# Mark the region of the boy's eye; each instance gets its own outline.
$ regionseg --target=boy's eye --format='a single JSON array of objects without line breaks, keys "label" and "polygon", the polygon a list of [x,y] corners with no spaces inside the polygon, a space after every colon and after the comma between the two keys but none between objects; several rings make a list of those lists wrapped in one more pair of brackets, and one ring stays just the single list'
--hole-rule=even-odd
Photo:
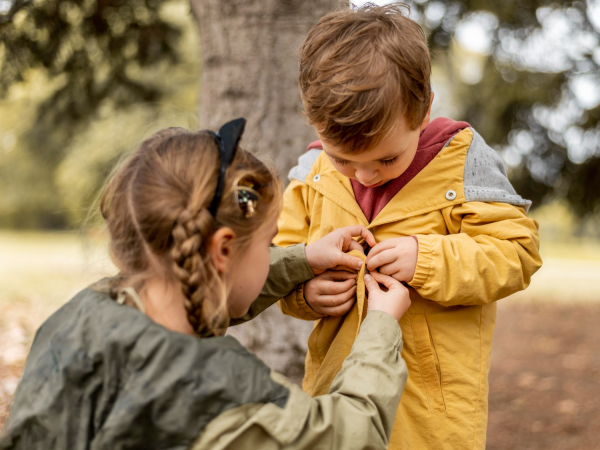
[{"label": "boy's eye", "polygon": [[395,163],[397,161],[398,157],[397,156],[387,160],[381,160],[382,164],[387,165],[391,165]]},{"label": "boy's eye", "polygon": [[344,165],[348,163],[348,161],[343,159],[334,158],[334,159],[337,164]]}]

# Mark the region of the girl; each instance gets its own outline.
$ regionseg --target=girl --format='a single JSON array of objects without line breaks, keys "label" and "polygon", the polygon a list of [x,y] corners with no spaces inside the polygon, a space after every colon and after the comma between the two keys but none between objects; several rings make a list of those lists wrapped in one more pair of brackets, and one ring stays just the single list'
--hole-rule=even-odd
[{"label": "girl", "polygon": [[120,271],[116,278],[103,280],[78,294],[44,323],[37,332],[1,443],[0,449],[129,449],[314,448],[343,449],[386,448],[407,372],[400,354],[402,343],[398,321],[410,304],[407,289],[390,277],[374,273],[364,278],[369,292],[369,311],[351,352],[328,395],[312,398],[266,366],[231,337],[223,335],[229,319],[243,317],[266,283],[271,290],[291,291],[295,284],[312,276],[306,262],[317,272],[341,264],[358,266],[357,261],[341,253],[357,246],[350,235],[362,235],[369,243],[373,238],[365,229],[339,230],[311,247],[281,251],[273,264],[296,272],[283,281],[269,278],[270,243],[276,232],[276,222],[280,209],[280,183],[274,174],[248,152],[236,148],[246,121],[239,119],[225,125],[218,134],[207,131],[194,132],[172,128],[159,132],[139,146],[109,182],[100,206],[110,234],[110,254]]}]

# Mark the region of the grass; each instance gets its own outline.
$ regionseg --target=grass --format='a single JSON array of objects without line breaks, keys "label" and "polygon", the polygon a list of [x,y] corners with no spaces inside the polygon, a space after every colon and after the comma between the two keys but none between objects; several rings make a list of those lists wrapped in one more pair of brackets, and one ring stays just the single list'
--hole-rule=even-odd
[{"label": "grass", "polygon": [[63,303],[79,290],[98,278],[114,273],[114,268],[110,262],[106,253],[104,240],[100,238],[88,238],[72,233],[40,233],[0,231],[0,270],[3,275],[0,287],[0,305],[5,306],[9,303],[20,302],[34,302],[40,309],[55,308]]},{"label": "grass", "polygon": [[515,301],[572,302],[597,302],[600,298],[600,241],[590,238],[579,238],[549,234],[541,236],[541,244],[540,249],[543,261],[543,266],[533,277],[530,286],[526,290],[513,295],[508,299],[508,303]]}]

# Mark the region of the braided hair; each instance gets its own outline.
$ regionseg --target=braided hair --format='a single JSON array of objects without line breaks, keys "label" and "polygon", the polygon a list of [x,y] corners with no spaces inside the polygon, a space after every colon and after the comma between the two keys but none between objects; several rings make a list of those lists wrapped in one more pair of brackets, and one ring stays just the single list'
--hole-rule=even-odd
[{"label": "braided hair", "polygon": [[[236,246],[242,253],[264,224],[279,213],[281,189],[279,180],[274,173],[250,153],[240,148],[226,173],[224,193],[216,218],[208,210],[216,188],[220,164],[218,147],[213,137],[207,131],[193,132],[180,128],[172,128],[160,131],[142,143],[116,171],[107,184],[101,203],[101,212],[106,221],[110,237],[109,251],[112,259],[120,270],[114,290],[128,285],[142,291],[146,281],[157,274],[181,286],[189,322],[199,336],[221,334],[228,321],[226,304],[227,290],[222,278],[212,261],[209,250],[211,238],[220,227],[230,227],[236,235]],[[240,189],[247,189],[251,185],[258,199],[253,213],[249,218],[240,207],[238,196]]]}]

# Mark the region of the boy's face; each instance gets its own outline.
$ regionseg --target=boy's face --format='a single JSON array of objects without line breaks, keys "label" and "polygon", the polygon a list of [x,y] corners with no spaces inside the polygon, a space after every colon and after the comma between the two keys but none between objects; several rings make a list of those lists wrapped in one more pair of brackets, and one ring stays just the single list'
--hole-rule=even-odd
[{"label": "boy's face", "polygon": [[398,118],[395,125],[385,138],[380,141],[373,149],[353,154],[350,149],[329,144],[320,136],[324,150],[332,164],[340,173],[349,178],[357,181],[366,187],[376,187],[382,185],[404,173],[413,160],[416,152],[421,131],[425,129],[429,123],[430,115],[430,109],[419,128],[412,130],[410,129],[404,116]]}]

